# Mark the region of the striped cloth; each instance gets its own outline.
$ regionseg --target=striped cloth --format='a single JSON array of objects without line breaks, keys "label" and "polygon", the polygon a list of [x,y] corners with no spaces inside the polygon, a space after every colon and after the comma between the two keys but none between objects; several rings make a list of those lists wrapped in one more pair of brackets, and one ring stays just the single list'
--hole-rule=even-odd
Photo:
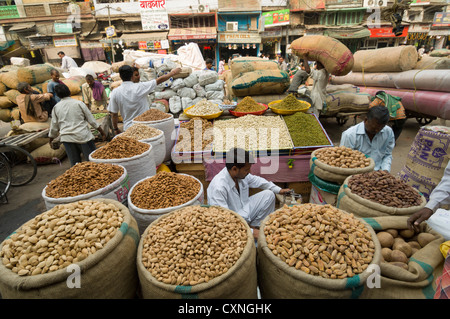
[{"label": "striped cloth", "polygon": [[434,299],[449,299],[450,293],[450,249],[445,260],[442,274],[436,281],[437,286],[435,296],[434,294]]}]

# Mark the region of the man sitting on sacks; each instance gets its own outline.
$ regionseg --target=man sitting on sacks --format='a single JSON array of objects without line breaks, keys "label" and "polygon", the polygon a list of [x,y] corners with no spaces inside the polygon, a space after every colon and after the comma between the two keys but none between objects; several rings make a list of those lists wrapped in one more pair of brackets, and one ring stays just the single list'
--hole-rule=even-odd
[{"label": "man sitting on sacks", "polygon": [[53,96],[51,93],[40,94],[32,89],[29,83],[25,82],[20,82],[17,87],[18,90],[21,94],[17,96],[16,100],[18,104],[20,114],[22,119],[24,123],[31,122],[47,122],[49,117],[49,110],[44,109],[43,104],[46,101],[50,100]]},{"label": "man sitting on sacks", "polygon": [[394,133],[390,127],[386,125],[390,118],[389,110],[380,104],[369,109],[365,121],[351,127],[342,133],[340,144],[340,146],[345,146],[361,152],[370,157],[374,160],[375,164],[374,170],[381,170],[390,171],[392,162],[392,153],[395,143]]},{"label": "man sitting on sacks", "polygon": [[[275,210],[275,193],[284,194],[290,192],[290,189],[283,189],[261,177],[250,174],[250,170],[254,160],[248,151],[237,148],[233,148],[226,153],[226,167],[221,170],[212,180],[207,190],[208,204],[218,206],[229,209],[236,212],[245,219],[252,229],[256,238],[260,223],[264,218]],[[264,190],[254,195],[249,196],[249,188],[260,188]]]}]

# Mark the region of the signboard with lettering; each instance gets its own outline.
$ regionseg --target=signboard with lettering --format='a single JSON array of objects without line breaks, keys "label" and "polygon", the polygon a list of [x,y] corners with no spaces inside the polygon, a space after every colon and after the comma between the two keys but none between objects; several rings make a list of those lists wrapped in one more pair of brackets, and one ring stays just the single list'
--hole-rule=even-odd
[{"label": "signboard with lettering", "polygon": [[165,7],[166,1],[164,0],[139,0],[139,4],[142,24],[142,29],[154,31],[159,30],[169,30],[169,19],[167,11]]},{"label": "signboard with lettering", "polygon": [[73,32],[72,25],[71,23],[54,23],[54,27],[55,33],[71,33]]},{"label": "signboard with lettering", "polygon": [[54,46],[57,47],[77,46],[78,46],[76,36],[74,35],[70,35],[72,36],[63,36],[53,37]]},{"label": "signboard with lettering", "polygon": [[433,23],[433,27],[450,27],[450,12],[436,12],[434,18]]},{"label": "signboard with lettering", "polygon": [[257,43],[261,43],[261,38],[259,34],[257,33],[233,32],[235,33],[218,33],[218,43]]},{"label": "signboard with lettering", "polygon": [[289,25],[289,18],[290,14],[289,9],[283,9],[285,10],[281,10],[266,12],[262,14],[262,15],[264,19],[264,26],[265,28],[285,25]]}]

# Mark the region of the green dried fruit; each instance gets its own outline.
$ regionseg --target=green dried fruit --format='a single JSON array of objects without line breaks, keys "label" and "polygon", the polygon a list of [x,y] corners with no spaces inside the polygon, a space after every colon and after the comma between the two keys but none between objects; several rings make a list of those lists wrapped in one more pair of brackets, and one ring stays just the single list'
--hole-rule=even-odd
[{"label": "green dried fruit", "polygon": [[312,146],[326,145],[330,145],[330,142],[328,140],[319,123],[313,115],[301,112],[297,112],[292,115],[283,116],[295,147]]}]

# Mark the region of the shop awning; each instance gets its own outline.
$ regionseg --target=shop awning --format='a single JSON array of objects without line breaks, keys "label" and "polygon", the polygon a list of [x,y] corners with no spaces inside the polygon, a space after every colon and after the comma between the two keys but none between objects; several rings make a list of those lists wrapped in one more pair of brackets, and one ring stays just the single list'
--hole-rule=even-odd
[{"label": "shop awning", "polygon": [[324,35],[332,37],[336,39],[355,39],[369,37],[371,36],[371,32],[368,29],[364,28],[365,29],[351,30],[329,30],[329,29],[324,31]]},{"label": "shop awning", "polygon": [[373,38],[396,38],[407,37],[408,35],[409,26],[405,26],[401,35],[397,36],[395,36],[392,32],[393,28],[392,27],[372,28],[369,29],[371,34],[370,37]]},{"label": "shop awning", "polygon": [[428,33],[429,36],[446,36],[450,35],[450,29],[445,29],[447,30],[430,30]]},{"label": "shop awning", "polygon": [[217,39],[217,34],[216,27],[201,27],[197,28],[177,28],[169,30],[168,39],[171,40],[178,40],[201,39]]},{"label": "shop awning", "polygon": [[136,33],[122,34],[120,37],[124,42],[129,43],[143,41],[156,41],[163,40],[167,39],[168,32],[149,32],[147,33]]},{"label": "shop awning", "polygon": [[35,27],[35,23],[33,22],[31,23],[24,23],[13,25],[9,30],[9,31],[13,31],[17,32],[30,30],[31,29]]}]

